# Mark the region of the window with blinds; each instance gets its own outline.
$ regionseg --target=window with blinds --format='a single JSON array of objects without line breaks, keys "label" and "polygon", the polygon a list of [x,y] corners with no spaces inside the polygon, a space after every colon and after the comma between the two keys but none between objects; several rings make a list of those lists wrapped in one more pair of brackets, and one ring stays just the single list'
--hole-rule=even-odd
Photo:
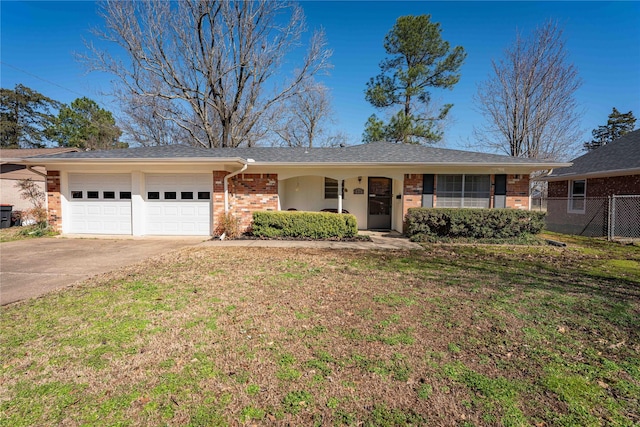
[{"label": "window with blinds", "polygon": [[450,175],[438,175],[436,180],[437,184],[437,207],[462,208],[489,208],[490,204],[490,192],[491,184],[490,175],[475,175],[454,174]]}]

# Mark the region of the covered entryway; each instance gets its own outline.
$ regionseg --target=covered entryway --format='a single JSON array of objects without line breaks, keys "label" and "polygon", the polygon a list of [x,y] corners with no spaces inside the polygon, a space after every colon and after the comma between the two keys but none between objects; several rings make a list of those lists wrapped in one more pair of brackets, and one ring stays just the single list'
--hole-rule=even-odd
[{"label": "covered entryway", "polygon": [[146,192],[145,197],[146,219],[145,223],[147,235],[198,235],[207,236],[211,234],[211,203],[212,177],[208,174],[147,174],[145,178],[145,186]]},{"label": "covered entryway", "polygon": [[375,229],[387,230],[391,229],[391,214],[392,190],[392,179],[383,177],[368,177],[368,218],[367,229]]},{"label": "covered entryway", "polygon": [[64,231],[69,233],[88,234],[131,234],[132,227],[131,216],[131,176],[127,174],[69,174],[69,229]]}]

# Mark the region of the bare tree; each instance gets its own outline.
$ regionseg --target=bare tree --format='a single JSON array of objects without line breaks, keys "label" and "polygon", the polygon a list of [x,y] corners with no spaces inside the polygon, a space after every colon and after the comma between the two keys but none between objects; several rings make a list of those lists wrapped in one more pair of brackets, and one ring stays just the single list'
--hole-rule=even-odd
[{"label": "bare tree", "polygon": [[345,147],[345,146],[357,144],[359,142],[355,138],[346,133],[342,131],[338,131],[328,136],[323,142],[323,145],[327,147]]},{"label": "bare tree", "polygon": [[[91,44],[89,55],[83,57],[90,69],[113,73],[132,96],[147,98],[159,98],[162,102],[152,103],[158,119],[171,122],[186,132],[196,145],[209,148],[253,145],[269,126],[265,121],[272,109],[296,94],[303,83],[329,66],[330,51],[325,48],[324,35],[320,32],[311,35],[308,51],[299,65],[295,68],[285,62],[300,45],[305,29],[303,12],[299,6],[277,1],[182,0],[178,2],[158,1],[120,1],[108,0],[102,4],[101,16],[105,19],[105,31],[96,31],[96,36],[120,46],[127,55],[127,62]],[[290,79],[282,77],[291,69]]]},{"label": "bare tree", "polygon": [[160,97],[140,96],[129,92],[126,88],[115,90],[115,96],[120,104],[121,115],[117,118],[119,125],[123,132],[123,139],[133,145],[148,146],[153,146],[175,144],[191,144],[192,140],[188,133],[173,121],[165,118],[164,112],[169,111],[173,114],[178,114],[173,110],[171,101]]},{"label": "bare tree", "polygon": [[575,66],[569,62],[561,30],[555,22],[550,21],[543,26],[536,28],[529,38],[523,38],[518,34],[513,45],[505,51],[504,56],[499,62],[493,61],[493,72],[487,81],[480,85],[475,100],[479,110],[486,120],[486,124],[474,132],[478,145],[506,153],[511,156],[541,159],[564,159],[575,153],[580,134],[578,113],[574,93],[582,85]]},{"label": "bare tree", "polygon": [[319,145],[324,145],[322,139],[326,132],[326,124],[331,121],[332,109],[328,90],[324,85],[309,80],[294,96],[288,99],[279,113],[280,117],[279,123],[274,127],[274,132],[284,145],[292,147],[311,147]]}]

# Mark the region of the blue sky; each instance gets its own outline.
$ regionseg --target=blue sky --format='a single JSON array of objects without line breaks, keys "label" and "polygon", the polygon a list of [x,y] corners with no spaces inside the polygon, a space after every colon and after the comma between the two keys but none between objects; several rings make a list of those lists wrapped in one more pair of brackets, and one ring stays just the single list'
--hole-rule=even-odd
[{"label": "blue sky", "polygon": [[[591,129],[603,124],[614,106],[624,112],[631,110],[640,118],[640,2],[384,2],[302,1],[309,29],[324,27],[329,48],[333,50],[333,68],[328,75],[321,78],[331,90],[337,120],[334,128],[350,134],[352,143],[359,143],[365,121],[375,110],[364,99],[365,83],[379,72],[378,63],[386,56],[382,45],[384,37],[399,16],[411,14],[431,14],[433,21],[441,23],[444,38],[453,46],[462,45],[468,55],[461,72],[461,81],[451,90],[433,90],[434,99],[454,104],[443,146],[463,149],[472,139],[472,127],[482,125],[482,119],[472,101],[478,85],[487,78],[491,69],[491,59],[498,59],[514,39],[517,29],[525,34],[549,19],[557,20],[563,28],[570,57],[578,69],[583,85],[576,95],[580,107],[584,113],[581,124],[585,140],[589,138]],[[57,100],[68,103],[81,96],[95,99],[111,110],[117,109],[103,93],[109,93],[111,76],[98,73],[87,74],[82,65],[74,61],[73,52],[84,52],[83,39],[92,39],[89,28],[102,25],[94,3],[86,1],[65,2],[1,1],[0,6],[1,22],[0,83],[3,88],[12,88],[19,82]]]}]

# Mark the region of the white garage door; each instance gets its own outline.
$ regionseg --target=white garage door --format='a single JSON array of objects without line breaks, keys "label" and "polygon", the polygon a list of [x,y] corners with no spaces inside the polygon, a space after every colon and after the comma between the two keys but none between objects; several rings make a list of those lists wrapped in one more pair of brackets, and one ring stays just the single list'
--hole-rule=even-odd
[{"label": "white garage door", "polygon": [[146,189],[146,235],[211,235],[211,207],[210,203],[213,180],[212,176],[208,174],[147,174],[145,179]]},{"label": "white garage door", "polygon": [[131,176],[127,174],[69,174],[69,226],[66,232],[84,234],[131,234]]}]

